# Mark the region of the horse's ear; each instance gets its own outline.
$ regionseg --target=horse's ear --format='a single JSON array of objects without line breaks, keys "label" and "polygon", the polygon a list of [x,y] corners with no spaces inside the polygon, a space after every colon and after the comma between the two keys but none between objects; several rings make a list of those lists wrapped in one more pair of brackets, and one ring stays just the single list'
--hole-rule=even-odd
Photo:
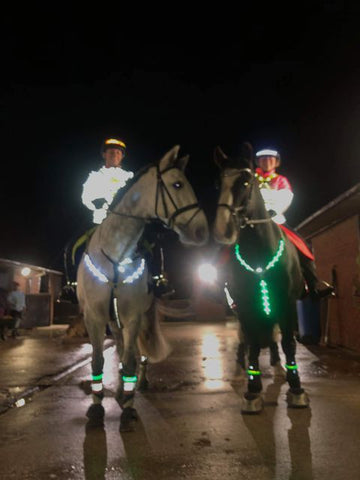
[{"label": "horse's ear", "polygon": [[217,146],[214,151],[214,160],[216,165],[221,169],[225,168],[224,167],[224,165],[228,159],[228,157],[219,146]]},{"label": "horse's ear", "polygon": [[186,166],[189,160],[189,155],[185,155],[185,156],[180,158],[176,160],[176,167],[183,171],[185,171]]},{"label": "horse's ear", "polygon": [[180,151],[180,146],[176,145],[163,156],[159,162],[159,167],[160,171],[162,171],[172,166],[174,166],[177,160],[179,149]]},{"label": "horse's ear", "polygon": [[248,142],[244,142],[241,147],[241,151],[240,153],[241,159],[245,161],[249,166],[252,170],[254,167],[253,148],[251,144]]}]

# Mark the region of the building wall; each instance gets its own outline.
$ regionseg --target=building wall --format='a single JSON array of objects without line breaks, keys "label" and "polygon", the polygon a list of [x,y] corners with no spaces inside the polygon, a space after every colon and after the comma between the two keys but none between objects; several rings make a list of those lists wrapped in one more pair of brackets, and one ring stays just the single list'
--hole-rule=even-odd
[{"label": "building wall", "polygon": [[[328,334],[329,344],[341,346],[360,352],[360,268],[356,261],[359,254],[359,216],[356,215],[336,225],[317,235],[311,239],[315,255],[318,274],[320,278],[332,283],[335,271],[337,282],[337,298],[328,300]],[[355,288],[359,282],[359,291]]]}]

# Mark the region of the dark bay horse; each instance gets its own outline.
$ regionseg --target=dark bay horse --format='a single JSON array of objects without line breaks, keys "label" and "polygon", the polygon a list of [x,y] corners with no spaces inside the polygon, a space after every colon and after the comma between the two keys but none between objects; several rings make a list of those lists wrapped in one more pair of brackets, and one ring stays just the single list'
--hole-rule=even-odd
[{"label": "dark bay horse", "polygon": [[154,308],[154,298],[149,286],[149,276],[146,263],[137,249],[138,242],[142,235],[146,223],[155,220],[160,221],[177,233],[181,242],[200,246],[207,242],[209,233],[206,216],[198,204],[195,194],[184,173],[188,158],[178,158],[179,147],[175,146],[156,164],[149,165],[140,171],[116,196],[104,221],[96,229],[82,258],[78,271],[78,298],[93,349],[92,360],[92,384],[93,404],[88,411],[88,417],[103,418],[104,410],[101,404],[103,397],[103,345],[106,326],[109,323],[116,344],[119,361],[119,387],[116,394],[116,399],[122,409],[120,429],[124,431],[132,428],[132,421],[137,417],[133,404],[136,386],[143,381],[147,358],[154,362],[163,360],[169,353],[168,345],[161,332],[159,320]]},{"label": "dark bay horse", "polygon": [[252,146],[244,143],[241,156],[233,159],[224,154],[219,147],[215,151],[215,160],[221,171],[221,186],[214,227],[214,237],[217,242],[229,246],[228,277],[228,289],[237,306],[237,313],[249,348],[248,369],[248,389],[244,396],[242,407],[243,413],[255,413],[261,411],[263,407],[261,395],[262,386],[259,359],[260,349],[270,346],[273,339],[273,330],[276,323],[280,326],[282,339],[281,343],[286,359],[286,376],[289,386],[287,398],[290,407],[308,407],[308,398],[301,385],[295,357],[296,345],[294,335],[297,319],[296,300],[300,297],[304,287],[304,282],[297,252],[294,245],[287,239],[280,228],[271,219],[265,207],[255,175],[252,157]]}]

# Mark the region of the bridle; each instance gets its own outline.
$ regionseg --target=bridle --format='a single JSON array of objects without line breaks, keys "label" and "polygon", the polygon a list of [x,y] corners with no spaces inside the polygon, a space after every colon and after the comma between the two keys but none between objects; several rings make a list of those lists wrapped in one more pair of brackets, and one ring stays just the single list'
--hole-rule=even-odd
[{"label": "bridle", "polygon": [[237,206],[231,205],[227,203],[218,203],[217,207],[220,207],[228,209],[235,223],[239,229],[243,229],[249,225],[253,229],[255,225],[267,223],[272,221],[271,217],[259,219],[249,218],[246,214],[246,207],[248,203],[251,196],[255,180],[255,176],[253,172],[250,168],[244,168],[240,169],[237,169],[235,173],[222,174],[222,178],[226,177],[235,176],[240,176],[244,171],[250,175],[250,180],[243,183],[243,185],[247,190],[247,195],[245,200],[241,206]]},{"label": "bridle", "polygon": [[[179,208],[164,181],[162,177],[165,173],[173,169],[177,169],[177,167],[173,166],[168,167],[161,171],[160,170],[159,165],[155,165],[156,169],[157,181],[155,197],[155,217],[168,228],[172,228],[175,223],[175,219],[180,215],[190,210],[195,210],[194,214],[193,214],[183,227],[187,227],[190,223],[201,210],[199,203],[195,203]],[[152,220],[147,217],[139,216],[122,213],[109,208],[109,212],[116,215],[131,218],[144,220],[148,222]],[[168,197],[172,205],[176,209],[169,217],[169,211],[166,200],[166,196]],[[159,204],[162,203],[164,214],[168,221],[164,221],[159,215]]]}]

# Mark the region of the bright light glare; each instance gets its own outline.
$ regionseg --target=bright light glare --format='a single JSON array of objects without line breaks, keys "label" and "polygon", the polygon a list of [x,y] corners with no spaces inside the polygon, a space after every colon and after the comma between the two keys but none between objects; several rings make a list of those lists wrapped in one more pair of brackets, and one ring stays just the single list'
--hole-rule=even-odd
[{"label": "bright light glare", "polygon": [[27,276],[29,276],[31,272],[31,269],[27,267],[25,267],[21,270],[21,274],[26,277]]},{"label": "bright light glare", "polygon": [[223,375],[223,368],[220,350],[220,342],[217,336],[212,333],[204,335],[203,339],[202,350],[202,354],[204,357],[203,364],[205,380],[205,387],[209,389],[218,389],[224,386]]},{"label": "bright light glare", "polygon": [[211,264],[207,263],[203,263],[205,264],[201,264],[198,268],[198,275],[200,279],[202,282],[207,283],[213,284],[217,279],[217,270],[215,266]]}]

